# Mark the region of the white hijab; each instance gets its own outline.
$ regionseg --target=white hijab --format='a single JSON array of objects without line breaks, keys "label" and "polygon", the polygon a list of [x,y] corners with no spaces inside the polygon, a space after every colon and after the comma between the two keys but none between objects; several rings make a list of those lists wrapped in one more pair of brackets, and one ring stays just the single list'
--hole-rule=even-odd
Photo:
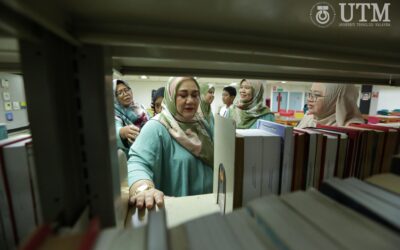
[{"label": "white hijab", "polygon": [[325,92],[322,103],[322,112],[318,116],[314,115],[306,115],[300,122],[297,127],[301,128],[310,127],[316,127],[317,124],[329,125],[338,126],[346,126],[352,123],[364,123],[364,121],[357,105],[358,95],[358,90],[355,85],[349,84],[320,84],[325,88]]}]

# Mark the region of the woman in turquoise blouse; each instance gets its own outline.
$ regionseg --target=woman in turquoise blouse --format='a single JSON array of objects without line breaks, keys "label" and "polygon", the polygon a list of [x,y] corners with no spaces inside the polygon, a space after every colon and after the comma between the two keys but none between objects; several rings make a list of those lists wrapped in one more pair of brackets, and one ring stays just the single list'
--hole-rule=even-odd
[{"label": "woman in turquoise blouse", "polygon": [[263,100],[263,94],[264,90],[261,81],[257,80],[243,79],[240,84],[240,88],[239,92],[240,96],[240,100],[234,105],[228,109],[228,117],[236,121],[236,128],[243,129],[256,128],[256,121],[260,119],[270,121],[275,121],[274,113],[270,112],[268,107],[264,105]]},{"label": "woman in turquoise blouse", "polygon": [[194,195],[212,192],[213,164],[213,142],[204,121],[197,112],[200,101],[200,88],[195,79],[190,77],[176,77],[169,80],[165,89],[163,104],[164,108],[162,112],[146,123],[129,152],[128,171],[128,179],[130,187],[130,202],[140,208],[144,207],[153,208],[154,202],[158,205],[163,205],[163,195],[174,196]]}]

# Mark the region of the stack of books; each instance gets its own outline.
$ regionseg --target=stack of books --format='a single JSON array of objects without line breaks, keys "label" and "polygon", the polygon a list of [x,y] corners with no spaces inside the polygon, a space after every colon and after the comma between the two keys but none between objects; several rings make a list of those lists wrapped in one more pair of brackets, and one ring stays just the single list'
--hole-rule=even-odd
[{"label": "stack of books", "polygon": [[[126,229],[114,228],[101,231],[92,224],[84,233],[59,237],[59,245],[67,240],[75,242],[73,246],[69,243],[70,249],[141,249],[172,249],[176,250],[187,249],[313,249],[398,249],[400,242],[399,222],[400,206],[400,197],[386,190],[353,178],[344,180],[332,179],[321,186],[330,186],[329,197],[312,188],[307,191],[298,191],[279,196],[273,194],[253,200],[244,207],[226,215],[216,213],[201,217],[171,228],[167,228],[165,210],[150,213],[147,225],[135,229],[131,228]],[[54,237],[46,236],[39,245],[41,249],[59,248]],[[336,197],[332,198],[334,192],[340,192],[344,190],[351,190],[344,192],[346,199]],[[349,206],[356,203],[360,206]],[[365,214],[366,209],[371,212]],[[25,246],[32,242],[28,241]]]}]

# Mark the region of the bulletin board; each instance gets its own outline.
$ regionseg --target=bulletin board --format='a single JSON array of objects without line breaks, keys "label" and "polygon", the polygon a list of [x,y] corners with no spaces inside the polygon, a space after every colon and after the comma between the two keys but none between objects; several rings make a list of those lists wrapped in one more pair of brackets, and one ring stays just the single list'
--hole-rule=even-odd
[{"label": "bulletin board", "polygon": [[27,110],[28,107],[26,102],[23,78],[21,75],[18,75],[6,73],[0,73],[0,123],[6,124],[8,130],[21,128],[25,127],[29,125]]}]

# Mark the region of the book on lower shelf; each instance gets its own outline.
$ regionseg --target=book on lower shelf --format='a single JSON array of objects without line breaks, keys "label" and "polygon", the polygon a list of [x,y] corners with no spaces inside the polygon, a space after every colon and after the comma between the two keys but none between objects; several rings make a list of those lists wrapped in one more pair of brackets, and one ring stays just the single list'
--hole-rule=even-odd
[{"label": "book on lower shelf", "polygon": [[[388,223],[382,223],[371,216],[363,213],[358,206],[355,210],[336,197],[328,196],[312,188],[306,191],[298,191],[279,196],[273,194],[253,200],[245,206],[226,215],[217,212],[201,216],[168,229],[168,210],[150,211],[149,216],[149,224],[136,228],[113,228],[101,230],[93,222],[84,232],[57,236],[50,233],[46,233],[36,248],[43,249],[71,249],[93,249],[97,250],[116,249],[135,249],[139,250],[168,249],[180,250],[189,249],[320,249],[397,249],[400,244],[400,235],[397,229],[389,224],[395,225],[398,221],[397,215],[386,209],[389,203],[394,207],[398,207],[400,197],[390,192],[354,178],[350,178],[334,184],[336,188],[344,187],[352,192],[356,191],[358,195],[348,198],[360,200],[359,197],[368,202],[368,206],[374,210],[383,210],[391,215],[386,217]],[[337,180],[332,178],[321,186],[329,185]],[[27,245],[32,242],[28,240]]]}]

